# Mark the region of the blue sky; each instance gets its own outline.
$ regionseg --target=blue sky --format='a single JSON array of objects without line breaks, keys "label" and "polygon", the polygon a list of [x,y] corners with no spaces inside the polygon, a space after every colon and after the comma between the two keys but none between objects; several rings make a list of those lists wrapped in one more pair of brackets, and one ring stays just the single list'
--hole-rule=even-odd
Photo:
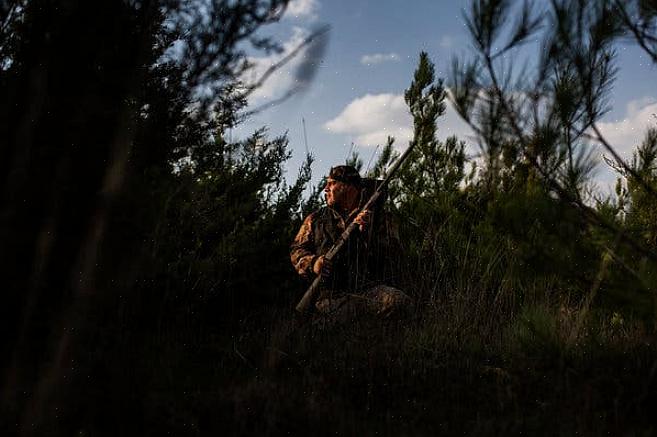
[{"label": "blue sky", "polygon": [[[288,178],[293,179],[305,153],[301,119],[305,119],[309,148],[316,158],[313,168],[315,181],[332,166],[343,162],[353,143],[366,164],[388,134],[395,136],[397,148],[406,148],[411,132],[411,121],[403,101],[403,93],[410,83],[421,50],[425,50],[436,65],[437,77],[445,77],[453,55],[466,56],[469,52],[469,39],[461,11],[467,1],[391,0],[382,1],[352,0],[293,0],[281,22],[265,28],[265,33],[275,36],[283,43],[286,51],[292,50],[317,26],[328,23],[331,27],[327,51],[315,77],[308,89],[279,105],[261,112],[234,130],[233,135],[238,138],[245,136],[259,126],[268,126],[271,135],[288,133],[293,156],[288,165]],[[641,140],[646,127],[656,123],[651,114],[657,113],[657,69],[639,49],[629,46],[618,46],[618,65],[620,69],[611,100],[612,110],[599,125],[611,143],[626,157]],[[281,96],[294,84],[292,72],[301,60],[301,56],[274,74],[252,97],[251,104],[255,107]],[[438,137],[443,138],[455,134],[471,145],[468,150],[473,154],[478,152],[468,128],[448,106],[447,114],[438,121]],[[616,176],[602,163],[598,166],[596,180],[601,190],[608,191]],[[253,59],[261,70],[279,59],[281,54]]]}]

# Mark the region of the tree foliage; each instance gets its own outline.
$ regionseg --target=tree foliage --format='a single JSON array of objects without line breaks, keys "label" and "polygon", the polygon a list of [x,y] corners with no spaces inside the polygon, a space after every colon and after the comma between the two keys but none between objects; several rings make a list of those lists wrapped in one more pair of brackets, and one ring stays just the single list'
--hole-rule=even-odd
[{"label": "tree foliage", "polygon": [[[595,260],[613,255],[616,264],[608,283],[617,284],[620,277],[630,278],[635,287],[625,293],[625,302],[635,302],[625,307],[642,312],[645,308],[645,299],[651,291],[649,266],[655,263],[655,251],[628,225],[640,215],[647,219],[650,213],[637,214],[656,199],[649,172],[642,172],[639,155],[649,156],[647,142],[632,163],[625,163],[601,133],[598,124],[609,108],[609,100],[617,70],[615,59],[617,43],[622,40],[632,39],[650,54],[650,48],[645,44],[654,28],[654,15],[639,12],[641,2],[623,2],[607,1],[585,2],[564,0],[552,2],[548,7],[530,2],[519,5],[503,1],[474,1],[465,16],[475,50],[471,61],[454,61],[450,86],[452,103],[475,132],[485,158],[480,180],[488,186],[488,209],[497,219],[496,229],[512,231],[514,243],[531,251],[552,254],[535,265],[554,265],[549,270],[564,278],[571,272],[577,277],[581,289],[589,288],[593,297],[607,270],[606,263]],[[621,200],[631,212],[624,219],[614,212],[608,200],[593,208],[595,192],[590,180],[597,162],[593,159],[594,147],[601,147],[612,156],[614,164],[625,177],[633,195],[624,194]],[[527,58],[524,66],[519,60],[532,51],[525,48],[532,43],[541,53],[540,59]],[[639,259],[643,267],[638,270],[627,267]],[[516,262],[527,259],[522,255]]]},{"label": "tree foliage", "polygon": [[[259,31],[282,16],[286,0],[37,1],[13,0],[0,2],[0,181],[0,248],[5,296],[2,313],[2,431],[73,434],[86,429],[115,434],[154,434],[170,423],[185,427],[199,405],[209,411],[205,424],[217,422],[215,396],[229,404],[230,418],[240,398],[253,396],[259,385],[205,387],[208,381],[233,382],[236,373],[264,375],[241,344],[245,336],[270,352],[288,356],[269,340],[276,310],[290,311],[301,291],[288,259],[288,246],[303,217],[321,205],[322,180],[307,193],[313,158],[308,155],[294,181],[286,181],[283,169],[291,154],[286,136],[271,138],[264,127],[243,140],[231,141],[228,131],[243,119],[248,98],[260,82],[243,83],[252,51],[277,52],[281,47]],[[623,161],[597,128],[606,111],[617,70],[615,52],[618,41],[636,43],[655,61],[655,7],[647,0],[554,1],[546,6],[502,0],[474,0],[465,18],[475,52],[472,59],[455,61],[448,89],[423,51],[405,97],[413,122],[413,153],[390,188],[389,210],[399,225],[404,290],[416,299],[420,310],[408,337],[409,356],[440,369],[446,356],[467,353],[461,367],[488,360],[498,341],[510,331],[518,342],[507,349],[529,362],[553,359],[566,369],[579,355],[573,344],[599,341],[585,329],[591,312],[613,313],[616,330],[626,316],[655,323],[655,252],[657,248],[657,130],[651,128],[629,163]],[[591,182],[594,144],[603,146],[621,177],[616,198],[596,198]],[[473,129],[481,155],[469,157],[465,141],[437,138],[447,97]],[[370,170],[355,152],[345,159],[369,177],[380,178],[399,155],[390,136]],[[345,349],[333,339],[316,350],[325,357],[312,364],[299,359],[299,379],[325,378],[327,356],[338,360]],[[537,302],[561,316],[576,307],[578,317],[558,325],[555,318],[531,309]],[[385,338],[359,359],[377,366],[374,356],[399,354],[385,349]],[[520,59],[537,39],[542,57],[518,69]],[[369,369],[368,398],[379,371],[386,381],[393,367]],[[348,361],[333,363],[334,369],[359,368]],[[406,362],[404,381],[417,370]],[[345,379],[337,370],[326,380]]]},{"label": "tree foliage", "polygon": [[[311,162],[305,164],[297,181],[286,186],[281,167],[289,155],[286,138],[268,139],[264,130],[242,143],[225,142],[224,131],[238,121],[252,87],[242,82],[243,73],[251,67],[246,54],[280,50],[274,39],[260,37],[259,28],[278,20],[285,10],[286,0],[203,0],[37,1],[17,0],[0,3],[0,127],[2,160],[0,164],[0,240],[5,297],[2,313],[2,359],[4,400],[3,415],[9,423],[39,433],[56,419],[47,405],[59,405],[61,410],[72,411],[94,396],[94,390],[106,391],[103,360],[127,337],[132,347],[145,348],[157,329],[188,315],[213,296],[221,296],[212,308],[226,309],[239,288],[266,297],[271,290],[256,290],[263,276],[254,276],[254,266],[270,257],[284,257]],[[256,272],[281,279],[281,290],[289,274],[277,265]],[[70,375],[66,362],[77,361],[86,374]],[[95,375],[97,385],[85,387],[87,375]],[[91,353],[88,344],[97,344],[98,354]]]},{"label": "tree foliage", "polygon": [[427,53],[422,52],[411,85],[406,91],[404,97],[413,118],[414,132],[412,143],[415,152],[410,156],[400,179],[404,188],[414,195],[435,197],[445,192],[452,193],[456,191],[464,176],[463,168],[465,159],[463,142],[459,142],[453,136],[443,143],[436,138],[437,119],[445,113],[445,101],[446,93],[443,87],[442,79],[435,80],[434,66],[429,59]]}]

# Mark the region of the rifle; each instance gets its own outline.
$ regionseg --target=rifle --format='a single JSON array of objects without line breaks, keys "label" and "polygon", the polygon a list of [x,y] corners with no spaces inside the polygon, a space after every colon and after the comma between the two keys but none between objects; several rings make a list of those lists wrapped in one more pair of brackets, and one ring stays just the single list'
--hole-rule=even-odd
[{"label": "rifle", "polygon": [[[371,209],[375,204],[394,175],[408,156],[416,143],[412,143],[395,162],[387,172],[384,178],[364,206],[360,208],[359,213],[365,210]],[[322,279],[321,274],[316,277],[295,308],[298,313],[305,314],[314,302],[319,291]],[[323,257],[330,262],[338,254],[342,247],[358,224],[352,220],[337,241]]]}]

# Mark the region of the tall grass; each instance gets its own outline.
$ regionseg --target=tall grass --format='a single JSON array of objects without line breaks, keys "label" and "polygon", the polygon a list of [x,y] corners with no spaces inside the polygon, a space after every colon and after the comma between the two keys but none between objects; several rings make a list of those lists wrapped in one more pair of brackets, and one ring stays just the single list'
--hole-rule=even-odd
[{"label": "tall grass", "polygon": [[461,225],[447,224],[436,241],[411,240],[410,245],[426,245],[422,250],[413,247],[401,272],[401,285],[415,300],[412,317],[397,320],[382,320],[365,317],[345,325],[294,324],[293,314],[294,295],[284,305],[251,308],[229,324],[212,323],[212,314],[190,315],[171,329],[154,324],[149,353],[138,354],[123,345],[108,366],[119,369],[121,360],[132,359],[133,376],[121,375],[114,380],[147,378],[145,395],[124,401],[123,409],[141,411],[139,431],[144,435],[159,435],[165,432],[181,435],[277,435],[281,434],[358,435],[504,435],[518,432],[533,435],[651,435],[656,432],[650,407],[657,400],[655,335],[644,319],[597,304],[582,305],[589,290],[576,290],[565,276],[526,267],[519,255],[519,243],[499,233],[492,239],[479,228],[464,233]]}]

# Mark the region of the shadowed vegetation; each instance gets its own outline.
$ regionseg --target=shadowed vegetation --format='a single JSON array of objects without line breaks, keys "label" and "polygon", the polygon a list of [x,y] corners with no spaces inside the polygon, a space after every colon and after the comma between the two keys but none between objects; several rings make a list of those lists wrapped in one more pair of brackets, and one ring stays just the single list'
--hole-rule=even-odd
[{"label": "shadowed vegetation", "polygon": [[[404,97],[413,117],[415,150],[389,189],[388,212],[397,220],[403,248],[397,281],[415,302],[409,319],[382,321],[365,317],[351,325],[294,324],[292,309],[304,291],[289,262],[288,247],[304,216],[321,204],[322,182],[311,187],[312,155],[290,181],[283,177],[290,150],[286,136],[271,138],[264,127],[243,140],[231,141],[226,132],[242,120],[252,87],[242,82],[248,50],[279,51],[276,41],[259,37],[261,28],[281,17],[286,1],[193,1],[35,2],[20,0],[0,3],[0,76],[1,152],[0,247],[5,295],[2,316],[2,432],[8,435],[272,435],[285,434],[404,435],[503,435],[519,433],[534,435],[655,435],[652,405],[657,401],[657,255],[657,126],[649,129],[630,162],[623,161],[595,127],[606,110],[616,70],[614,47],[619,41],[637,44],[655,60],[655,10],[648,2],[556,1],[546,7],[491,0],[473,1],[466,15],[475,53],[455,63],[447,88],[424,52]],[[479,156],[468,156],[463,140],[437,137],[447,97],[474,129]],[[593,144],[602,145],[619,177],[615,196],[601,196],[591,184]],[[547,56],[518,72],[505,59],[505,54],[522,54],[520,45],[539,39]],[[380,178],[398,155],[391,137],[366,176]],[[363,163],[355,153],[348,160],[361,169]]]}]

